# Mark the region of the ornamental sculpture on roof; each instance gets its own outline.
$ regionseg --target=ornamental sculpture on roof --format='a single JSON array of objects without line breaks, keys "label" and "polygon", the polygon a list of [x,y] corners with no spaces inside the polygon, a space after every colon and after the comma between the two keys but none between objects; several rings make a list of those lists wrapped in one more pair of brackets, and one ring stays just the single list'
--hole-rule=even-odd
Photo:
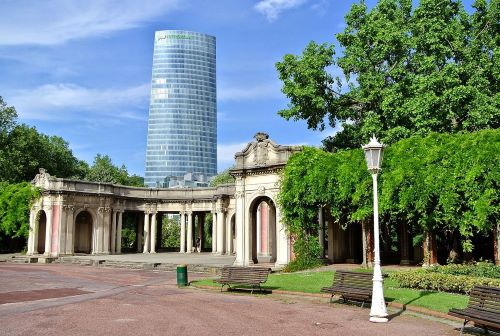
[{"label": "ornamental sculpture on roof", "polygon": [[261,142],[265,140],[269,139],[269,135],[267,133],[263,132],[257,132],[254,137],[258,142]]}]

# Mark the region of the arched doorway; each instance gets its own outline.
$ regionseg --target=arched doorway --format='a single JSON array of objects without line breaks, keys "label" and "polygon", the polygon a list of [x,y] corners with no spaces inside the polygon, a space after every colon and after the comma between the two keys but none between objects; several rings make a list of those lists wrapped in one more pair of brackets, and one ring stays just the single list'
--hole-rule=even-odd
[{"label": "arched doorway", "polygon": [[37,215],[38,216],[37,235],[37,249],[36,249],[39,254],[44,254],[45,252],[45,247],[46,229],[46,225],[47,219],[45,211],[41,210],[40,210]]},{"label": "arched doorway", "polygon": [[254,263],[272,263],[276,262],[277,253],[276,234],[276,208],[274,203],[268,196],[262,196],[253,201],[250,207],[250,217],[251,223],[250,227],[251,233],[250,237],[251,255]]},{"label": "arched doorway", "polygon": [[74,253],[81,253],[90,254],[92,250],[92,222],[93,224],[92,215],[87,211],[82,211],[76,216],[75,223]]}]

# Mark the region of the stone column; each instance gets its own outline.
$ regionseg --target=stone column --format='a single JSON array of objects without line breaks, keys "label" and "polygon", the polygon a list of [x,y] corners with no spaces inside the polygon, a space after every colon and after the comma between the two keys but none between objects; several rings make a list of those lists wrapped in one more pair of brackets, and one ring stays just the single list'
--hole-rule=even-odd
[{"label": "stone column", "polygon": [[212,212],[212,253],[216,253],[217,251],[217,213],[213,211]]},{"label": "stone column", "polygon": [[103,253],[108,254],[110,253],[111,230],[111,224],[110,222],[112,210],[108,207],[105,207],[104,212],[105,210],[103,217]]},{"label": "stone column", "polygon": [[58,241],[59,239],[57,254],[58,256],[66,254],[67,238],[67,206],[65,205],[59,205],[57,206],[58,210],[58,215],[56,220],[58,223],[57,227],[58,229]]},{"label": "stone column", "polygon": [[152,215],[151,230],[151,241],[150,252],[152,253],[156,253],[156,241],[157,235],[156,237],[157,221],[157,214],[155,211]]},{"label": "stone column", "polygon": [[226,253],[227,255],[231,255],[232,254],[233,246],[233,239],[232,224],[231,217],[226,217]]},{"label": "stone column", "polygon": [[119,254],[121,254],[121,249],[122,231],[122,219],[123,211],[119,211],[118,214],[118,224],[117,228],[116,245],[116,252]]},{"label": "stone column", "polygon": [[146,211],[145,210],[144,217],[144,244],[143,253],[148,253],[149,251],[149,239],[150,241],[149,232],[149,223],[150,225],[149,218],[149,213]]},{"label": "stone column", "polygon": [[367,223],[366,219],[361,221],[362,239],[362,247],[363,251],[362,256],[362,266],[367,267],[369,266],[368,261],[368,244],[367,240],[368,238]]},{"label": "stone column", "polygon": [[52,206],[48,207],[50,208],[45,209],[46,217],[46,230],[45,235],[46,233],[45,244],[45,250],[44,255],[47,256],[51,256],[52,238]]},{"label": "stone column", "polygon": [[367,242],[368,246],[367,251],[368,267],[373,267],[374,263],[374,233],[373,231],[374,229],[372,220],[367,223],[368,224],[367,233]]},{"label": "stone column", "polygon": [[186,252],[188,253],[192,253],[193,243],[193,214],[190,210],[189,212],[187,212],[188,219],[187,230],[187,248]]},{"label": "stone column", "polygon": [[261,224],[262,218],[262,203],[258,205],[256,213],[256,239],[257,257],[262,251],[261,243],[262,239],[262,222]]},{"label": "stone column", "polygon": [[203,243],[205,239],[204,235],[205,215],[204,213],[198,213],[198,217],[197,215],[198,221],[198,232],[196,236],[195,241],[199,238],[200,238],[200,243],[199,247],[197,246],[199,249],[198,252],[202,252],[201,251],[203,247]]},{"label": "stone column", "polygon": [[137,251],[138,253],[142,252],[143,246],[143,234],[142,234],[144,223],[144,217],[139,216],[139,214],[136,214],[137,228]]},{"label": "stone column", "polygon": [[251,241],[252,235],[250,226],[252,226],[250,222],[251,218],[250,214],[246,214],[244,222],[243,231],[243,242],[244,240],[243,247],[243,252],[244,260],[243,258],[244,266],[246,266],[250,265],[253,261],[253,259],[251,247]]},{"label": "stone column", "polygon": [[349,225],[347,229],[347,241],[348,251],[348,255],[346,259],[346,263],[356,263],[356,261],[354,258],[354,249],[353,238],[354,240],[353,233],[353,229],[351,225]]},{"label": "stone column", "polygon": [[401,233],[400,237],[401,241],[401,257],[400,264],[403,265],[408,265],[410,264],[409,251],[409,241],[408,228],[407,223],[403,221],[403,223],[401,223]]},{"label": "stone column", "polygon": [[[39,254],[39,246],[38,244],[40,232],[39,221],[39,210],[37,206],[33,211],[34,213],[34,218],[33,216],[34,224],[34,239],[32,245],[33,243],[33,253],[35,254]],[[45,235],[45,232],[40,233]]]},{"label": "stone column", "polygon": [[66,216],[66,230],[67,228],[66,237],[66,254],[73,255],[74,253],[74,245],[75,225],[74,210],[74,206],[70,205],[69,205],[65,207],[67,211]]},{"label": "stone column", "polygon": [[335,240],[334,232],[334,228],[333,221],[330,220],[326,223],[328,223],[327,227],[328,233],[328,250],[327,252],[328,256],[328,260],[333,263],[335,261],[334,250],[334,238]]},{"label": "stone column", "polygon": [[186,251],[186,233],[185,212],[180,212],[180,253],[185,253]]},{"label": "stone column", "polygon": [[244,191],[236,191],[236,212],[235,216],[236,236],[236,258],[234,264],[238,266],[244,266],[248,265],[248,255],[245,255],[246,247],[245,249],[245,244],[247,240],[245,236],[247,234],[247,230],[245,228],[246,222],[245,217],[245,210]]},{"label": "stone column", "polygon": [[36,212],[32,209],[30,210],[29,225],[29,233],[27,249],[27,254],[29,255],[33,255],[35,250],[35,240],[37,240],[36,231]]},{"label": "stone column", "polygon": [[96,240],[96,242],[93,250],[93,254],[98,254],[102,253],[103,249],[103,234],[104,236],[103,230],[103,226],[104,218],[103,220],[104,214],[104,207],[99,207],[98,209],[96,235],[95,234]]},{"label": "stone column", "polygon": [[277,229],[276,236],[276,247],[277,255],[276,266],[283,266],[287,265],[289,261],[290,251],[290,240],[286,232],[286,229],[281,219],[279,208],[276,208],[275,211],[276,225]]},{"label": "stone column", "polygon": [[224,252],[224,227],[225,211],[224,209],[220,209],[217,213],[217,248],[216,250],[217,254],[223,254]]},{"label": "stone column", "polygon": [[111,237],[111,253],[115,253],[116,251],[116,233],[117,227],[116,218],[117,214],[116,210],[112,210],[112,218]]},{"label": "stone column", "polygon": [[321,205],[318,212],[318,220],[319,224],[318,235],[319,242],[321,254],[321,258],[324,258],[325,254],[324,234],[324,223],[323,208]]}]

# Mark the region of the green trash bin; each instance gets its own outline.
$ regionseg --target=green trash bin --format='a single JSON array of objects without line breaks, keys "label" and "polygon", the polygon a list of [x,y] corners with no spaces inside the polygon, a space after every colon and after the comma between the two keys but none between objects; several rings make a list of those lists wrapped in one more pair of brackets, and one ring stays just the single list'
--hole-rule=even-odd
[{"label": "green trash bin", "polygon": [[188,280],[187,269],[187,265],[178,265],[177,268],[177,283],[178,287],[181,287],[188,286]]}]

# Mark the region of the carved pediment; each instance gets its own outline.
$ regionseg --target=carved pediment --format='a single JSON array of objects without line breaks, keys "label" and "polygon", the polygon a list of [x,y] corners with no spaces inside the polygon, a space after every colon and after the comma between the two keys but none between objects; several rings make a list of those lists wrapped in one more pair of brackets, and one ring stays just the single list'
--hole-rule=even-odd
[{"label": "carved pediment", "polygon": [[277,144],[269,138],[268,134],[263,132],[259,132],[254,136],[255,140],[249,143],[242,151],[235,154],[236,165],[234,169],[247,169],[265,167],[269,166],[284,165],[292,154],[301,150],[301,146],[282,146]]}]

